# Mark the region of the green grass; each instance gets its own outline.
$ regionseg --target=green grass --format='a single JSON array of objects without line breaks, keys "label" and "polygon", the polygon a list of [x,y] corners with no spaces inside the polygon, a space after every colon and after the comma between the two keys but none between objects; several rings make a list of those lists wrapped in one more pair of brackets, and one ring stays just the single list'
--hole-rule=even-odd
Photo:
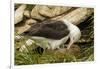
[{"label": "green grass", "polygon": [[70,54],[74,52],[73,50],[71,53],[67,52],[66,51],[66,55],[65,53],[56,52],[55,50],[53,51],[49,50],[51,51],[47,50],[45,50],[41,56],[37,51],[33,50],[34,49],[37,47],[36,44],[34,44],[30,46],[27,47],[28,51],[28,52],[25,51],[21,52],[17,49],[20,48],[21,45],[25,44],[25,42],[27,39],[28,38],[23,38],[25,39],[21,39],[20,41],[15,41],[15,65],[26,65],[35,64],[39,64],[54,63],[59,63],[72,62],[76,62],[89,61],[93,61],[94,59],[93,51],[94,53],[94,48],[95,47],[91,46],[87,48],[87,47],[83,49],[80,50],[84,50],[79,53],[81,54],[76,53],[72,54]]}]

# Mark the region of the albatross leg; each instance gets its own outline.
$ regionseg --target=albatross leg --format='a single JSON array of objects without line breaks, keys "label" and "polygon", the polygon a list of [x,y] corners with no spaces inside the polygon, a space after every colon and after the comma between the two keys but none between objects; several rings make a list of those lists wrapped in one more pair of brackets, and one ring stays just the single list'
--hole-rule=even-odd
[{"label": "albatross leg", "polygon": [[67,50],[70,49],[70,48],[74,42],[74,40],[71,36],[70,39],[70,41],[67,47]]}]

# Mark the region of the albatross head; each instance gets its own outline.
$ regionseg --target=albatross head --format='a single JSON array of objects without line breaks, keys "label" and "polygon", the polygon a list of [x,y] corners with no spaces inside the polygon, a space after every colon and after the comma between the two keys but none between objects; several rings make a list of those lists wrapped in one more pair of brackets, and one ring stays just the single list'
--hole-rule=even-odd
[{"label": "albatross head", "polygon": [[81,32],[79,28],[75,25],[70,22],[66,21],[68,20],[63,20],[66,25],[67,25],[69,30],[70,30],[70,34],[69,35],[70,41],[67,48],[68,50],[73,43],[78,41],[79,40],[81,36]]}]

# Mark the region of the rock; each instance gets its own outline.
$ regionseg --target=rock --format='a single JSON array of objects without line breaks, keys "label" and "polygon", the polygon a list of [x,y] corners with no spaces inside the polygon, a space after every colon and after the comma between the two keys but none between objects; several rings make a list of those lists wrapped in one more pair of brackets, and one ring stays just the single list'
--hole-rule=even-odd
[{"label": "rock", "polygon": [[[66,20],[76,25],[80,24],[82,22],[88,18],[90,16],[91,16],[92,13],[93,15],[94,9],[92,8],[78,8],[74,10],[68,14],[62,17],[61,16],[61,20]],[[86,23],[87,23],[87,22],[86,21]]]},{"label": "rock", "polygon": [[21,39],[22,38],[24,37],[22,36],[20,36],[18,35],[13,38],[17,41]]},{"label": "rock", "polygon": [[25,24],[31,25],[37,22],[37,21],[33,19],[29,19],[27,20],[26,20]]},{"label": "rock", "polygon": [[14,24],[16,24],[22,21],[23,19],[23,14],[26,7],[26,5],[24,4],[22,5],[17,9],[16,9],[14,17]]},{"label": "rock", "polygon": [[15,31],[19,34],[23,33],[24,32],[30,28],[32,26],[28,25],[25,24],[25,25],[17,27],[14,28],[18,31]]},{"label": "rock", "polygon": [[27,16],[25,17],[30,18],[30,11],[29,10],[25,10],[24,12],[24,16]]},{"label": "rock", "polygon": [[20,49],[18,50],[21,52],[28,52],[28,50],[25,45],[22,45]]},{"label": "rock", "polygon": [[42,16],[39,14],[39,13],[41,6],[37,5],[32,9],[31,13],[31,17],[34,19],[43,20],[46,18]]},{"label": "rock", "polygon": [[53,17],[61,14],[69,10],[70,9],[72,8],[70,7],[64,7],[54,6],[50,7],[52,6],[41,6],[39,13],[43,15],[44,16],[49,17]]},{"label": "rock", "polygon": [[34,43],[35,43],[33,40],[29,39],[26,41],[26,45],[29,46],[33,44]]}]

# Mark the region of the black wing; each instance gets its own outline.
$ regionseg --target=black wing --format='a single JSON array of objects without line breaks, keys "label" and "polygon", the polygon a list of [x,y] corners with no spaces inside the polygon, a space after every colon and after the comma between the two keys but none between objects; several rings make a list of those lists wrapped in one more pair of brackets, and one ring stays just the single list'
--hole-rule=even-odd
[{"label": "black wing", "polygon": [[60,21],[50,20],[48,21],[47,21],[40,23],[34,24],[30,29],[25,32],[24,31],[24,35],[33,36],[38,36],[52,39],[60,39],[68,35],[69,33],[69,31],[67,27],[64,23],[65,22]]}]

